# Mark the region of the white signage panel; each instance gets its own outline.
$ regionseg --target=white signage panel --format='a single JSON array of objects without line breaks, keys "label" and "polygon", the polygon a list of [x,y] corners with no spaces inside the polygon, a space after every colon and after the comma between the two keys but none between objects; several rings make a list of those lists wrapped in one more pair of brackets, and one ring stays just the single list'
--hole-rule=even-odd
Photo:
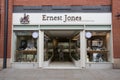
[{"label": "white signage panel", "polygon": [[97,24],[104,24],[102,25],[107,24],[107,25],[111,24],[111,13],[13,13],[13,25],[21,25],[25,24],[28,25],[26,24],[31,25],[36,25],[34,24],[41,25],[78,25],[87,24],[91,24],[89,25],[94,24],[94,25]]}]

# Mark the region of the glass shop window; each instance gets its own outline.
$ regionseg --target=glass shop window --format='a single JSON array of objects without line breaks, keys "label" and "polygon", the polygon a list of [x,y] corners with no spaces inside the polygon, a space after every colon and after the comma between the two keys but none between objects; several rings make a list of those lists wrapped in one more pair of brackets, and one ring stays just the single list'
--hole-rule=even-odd
[{"label": "glass shop window", "polygon": [[111,49],[110,44],[111,46],[110,39],[110,32],[90,32],[92,36],[88,38],[87,39],[87,62],[109,62],[110,60],[111,52],[110,54],[111,50],[110,52]]},{"label": "glass shop window", "polygon": [[16,44],[17,42],[16,46],[15,57],[15,62],[37,62],[37,39],[33,38],[32,36],[32,32],[16,32]]}]

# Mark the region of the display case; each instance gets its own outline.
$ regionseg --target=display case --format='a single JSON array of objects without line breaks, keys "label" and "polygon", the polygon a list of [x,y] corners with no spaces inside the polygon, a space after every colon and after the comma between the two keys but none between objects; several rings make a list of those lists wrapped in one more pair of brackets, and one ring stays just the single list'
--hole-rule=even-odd
[{"label": "display case", "polygon": [[37,60],[36,56],[37,54],[37,50],[16,50],[16,61],[19,62],[36,62]]},{"label": "display case", "polygon": [[53,53],[53,44],[51,40],[45,39],[44,42],[44,61],[50,60],[49,59],[52,57]]},{"label": "display case", "polygon": [[19,35],[21,36],[17,36],[17,44],[16,45],[17,47],[15,51],[15,62],[37,62],[37,39],[33,39],[32,36],[28,35]]},{"label": "display case", "polygon": [[69,53],[70,51],[70,47],[69,42],[59,42],[58,45],[58,49],[59,47],[58,52],[61,46],[63,50],[63,53]]},{"label": "display case", "polygon": [[48,41],[48,45],[47,52],[46,58],[47,56],[47,60],[51,58],[53,54],[53,45],[51,41]]},{"label": "display case", "polygon": [[108,50],[106,36],[102,36],[98,35],[100,36],[97,35],[95,36],[93,36],[89,39],[87,39],[87,61],[90,62],[107,62],[108,60],[108,55],[109,51]]},{"label": "display case", "polygon": [[74,58],[76,60],[80,60],[80,40],[78,39],[79,40],[71,41],[71,54],[72,58]]}]

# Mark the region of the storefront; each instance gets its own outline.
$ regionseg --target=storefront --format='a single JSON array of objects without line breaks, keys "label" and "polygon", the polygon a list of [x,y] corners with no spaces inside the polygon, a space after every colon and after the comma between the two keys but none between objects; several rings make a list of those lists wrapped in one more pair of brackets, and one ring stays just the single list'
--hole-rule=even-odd
[{"label": "storefront", "polygon": [[88,68],[112,68],[113,58],[112,37],[112,30],[111,13],[13,13],[13,19],[12,40],[12,55],[11,59],[12,63],[12,66],[16,68],[35,68],[39,67],[44,68],[73,68],[77,69]]}]

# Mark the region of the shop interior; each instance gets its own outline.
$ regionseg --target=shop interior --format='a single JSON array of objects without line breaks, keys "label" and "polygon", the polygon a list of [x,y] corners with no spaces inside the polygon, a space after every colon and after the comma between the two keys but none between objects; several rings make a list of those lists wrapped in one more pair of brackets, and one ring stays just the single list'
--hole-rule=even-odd
[{"label": "shop interior", "polygon": [[61,65],[63,64],[65,66],[66,64],[70,64],[74,66],[75,66],[74,61],[73,63],[73,59],[77,61],[80,60],[80,34],[79,36],[80,31],[68,31],[64,30],[60,31],[53,30],[51,31],[44,31],[44,61],[50,60],[51,59],[50,65],[48,66],[56,64]]}]

